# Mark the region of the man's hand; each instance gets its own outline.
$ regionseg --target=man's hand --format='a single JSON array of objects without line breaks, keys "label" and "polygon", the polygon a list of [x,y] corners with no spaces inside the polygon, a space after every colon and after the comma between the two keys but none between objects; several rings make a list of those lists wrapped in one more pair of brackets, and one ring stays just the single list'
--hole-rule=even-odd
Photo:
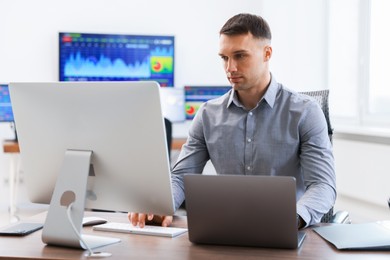
[{"label": "man's hand", "polygon": [[137,213],[129,212],[128,215],[129,220],[132,224],[133,226],[137,226],[137,225],[142,228],[147,224],[158,224],[164,227],[168,227],[172,224],[173,218],[172,216],[160,216],[151,214]]},{"label": "man's hand", "polygon": [[304,220],[297,214],[296,217],[297,215],[297,223],[298,229],[300,229],[304,227],[305,225],[306,227],[306,224]]}]

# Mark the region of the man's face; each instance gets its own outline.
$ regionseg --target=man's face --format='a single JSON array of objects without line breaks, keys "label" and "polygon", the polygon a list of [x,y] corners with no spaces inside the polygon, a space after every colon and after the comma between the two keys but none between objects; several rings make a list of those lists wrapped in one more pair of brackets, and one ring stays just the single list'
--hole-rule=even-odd
[{"label": "man's face", "polygon": [[261,86],[265,77],[263,76],[269,74],[268,61],[272,53],[272,49],[268,44],[267,40],[254,38],[252,34],[248,32],[248,34],[229,36],[224,34],[220,35],[220,47],[219,54],[222,59],[225,72],[229,81],[234,89],[239,91],[250,89],[254,87]]}]

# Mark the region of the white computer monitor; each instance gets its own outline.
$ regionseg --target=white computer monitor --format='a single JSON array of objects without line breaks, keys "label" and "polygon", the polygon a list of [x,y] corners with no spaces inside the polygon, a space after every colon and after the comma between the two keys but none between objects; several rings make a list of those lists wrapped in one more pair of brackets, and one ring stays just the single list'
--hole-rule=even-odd
[{"label": "white computer monitor", "polygon": [[59,208],[52,218],[61,218],[64,213],[62,198],[67,191],[75,192],[78,210],[74,211],[76,225],[81,227],[81,218],[85,208],[119,211],[128,211],[172,215],[174,210],[171,183],[169,162],[164,123],[160,100],[160,88],[157,82],[66,82],[44,83],[10,83],[10,90],[24,171],[28,195],[32,202],[51,204],[44,228],[44,232],[53,207]]}]

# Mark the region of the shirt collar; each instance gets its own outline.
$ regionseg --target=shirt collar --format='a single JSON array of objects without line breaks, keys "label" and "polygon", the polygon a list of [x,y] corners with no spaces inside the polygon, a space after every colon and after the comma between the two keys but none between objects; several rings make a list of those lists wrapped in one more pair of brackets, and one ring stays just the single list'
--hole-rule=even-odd
[{"label": "shirt collar", "polygon": [[[263,99],[271,108],[273,107],[275,103],[276,97],[278,90],[278,84],[276,80],[271,73],[271,80],[267,90],[263,97],[258,103],[259,104]],[[232,89],[227,105],[228,108],[233,102],[236,106],[240,107],[244,107],[243,106],[239,101],[236,92]]]}]

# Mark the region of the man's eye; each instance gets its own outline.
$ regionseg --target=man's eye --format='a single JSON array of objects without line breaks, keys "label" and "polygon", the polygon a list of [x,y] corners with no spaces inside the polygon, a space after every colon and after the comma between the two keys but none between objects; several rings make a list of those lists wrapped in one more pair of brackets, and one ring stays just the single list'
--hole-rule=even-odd
[{"label": "man's eye", "polygon": [[221,56],[221,58],[223,61],[227,61],[228,59],[229,58],[225,56]]},{"label": "man's eye", "polygon": [[238,54],[234,56],[237,58],[235,59],[241,59],[245,58],[245,55],[243,54]]}]

